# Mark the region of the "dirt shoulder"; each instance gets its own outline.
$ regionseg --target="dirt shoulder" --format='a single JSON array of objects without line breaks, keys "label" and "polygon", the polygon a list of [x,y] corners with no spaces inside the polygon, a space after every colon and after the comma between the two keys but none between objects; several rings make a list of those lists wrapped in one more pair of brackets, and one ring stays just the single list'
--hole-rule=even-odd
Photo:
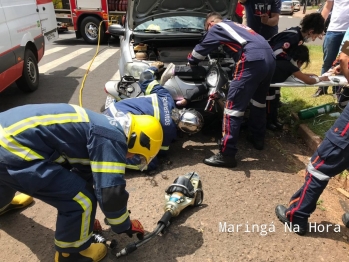
[{"label": "dirt shoulder", "polygon": [[[163,214],[164,190],[172,183],[175,178],[188,172],[195,171],[201,176],[205,196],[203,206],[195,208],[187,208],[173,221],[166,234],[155,239],[141,247],[133,253],[118,261],[301,261],[349,261],[349,230],[344,227],[341,221],[343,210],[339,201],[348,201],[335,189],[341,184],[334,178],[321,197],[321,203],[309,220],[325,226],[331,224],[327,232],[312,232],[303,237],[287,231],[274,215],[274,209],[277,204],[287,204],[292,194],[302,185],[305,165],[312,153],[299,138],[292,137],[288,131],[278,134],[268,133],[266,149],[262,151],[254,150],[245,140],[245,132],[241,133],[238,157],[238,167],[234,169],[216,168],[202,164],[202,159],[218,151],[214,137],[201,135],[181,138],[172,145],[170,158],[164,160],[159,172],[151,176],[136,172],[127,172],[127,188],[130,193],[129,208],[132,212],[131,217],[140,220],[147,231],[152,231]],[[0,261],[52,261],[55,253],[53,242],[57,211],[37,199],[32,206],[24,210],[6,214],[0,218]],[[120,250],[133,239],[113,234],[103,222],[104,235],[109,239],[114,238],[118,240]],[[103,214],[98,209],[97,218],[103,221]],[[102,261],[112,261],[117,260],[110,255]],[[225,222],[227,229],[235,232],[220,232],[224,227]]]}]

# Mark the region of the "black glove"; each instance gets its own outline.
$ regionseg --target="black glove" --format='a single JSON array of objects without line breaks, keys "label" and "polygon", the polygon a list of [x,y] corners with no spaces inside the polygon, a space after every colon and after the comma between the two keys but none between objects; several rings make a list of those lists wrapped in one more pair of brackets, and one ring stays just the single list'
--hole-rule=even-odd
[{"label": "black glove", "polygon": [[144,229],[141,223],[137,220],[131,220],[131,225],[129,229],[120,233],[126,233],[131,239],[134,233],[137,237],[140,241],[141,240],[144,238]]}]

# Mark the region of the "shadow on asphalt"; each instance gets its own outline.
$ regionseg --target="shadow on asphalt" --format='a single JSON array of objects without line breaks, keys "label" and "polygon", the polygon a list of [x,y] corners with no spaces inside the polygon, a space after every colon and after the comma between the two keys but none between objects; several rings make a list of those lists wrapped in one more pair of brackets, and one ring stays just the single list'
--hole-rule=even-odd
[{"label": "shadow on asphalt", "polygon": [[[108,255],[109,260],[114,261],[161,261],[178,262],[177,257],[184,257],[194,253],[204,244],[203,236],[203,232],[199,229],[194,228],[183,225],[187,219],[195,213],[207,207],[208,205],[204,204],[198,207],[188,207],[183,210],[178,217],[173,218],[169,227],[165,230],[164,234],[158,235],[148,242],[141,246],[135,251],[127,256],[117,259],[110,251]],[[117,253],[128,244],[138,240],[134,237],[131,239],[123,235],[117,235],[111,231],[107,231],[102,234],[109,240],[114,239],[118,240]],[[162,213],[158,215],[160,220]],[[152,258],[152,260],[148,259]]]},{"label": "shadow on asphalt", "polygon": [[[26,93],[22,91],[14,84],[7,88],[4,92],[0,93],[0,112],[1,112],[10,108],[27,104],[35,104],[42,103],[43,100],[46,103],[69,103],[69,102],[75,91],[79,86],[79,82],[78,80],[82,77],[73,77],[68,75],[78,69],[77,67],[68,67],[64,70],[55,71],[49,74],[40,74],[40,83],[39,88],[35,91],[31,93]],[[58,82],[61,85],[57,85]]]}]

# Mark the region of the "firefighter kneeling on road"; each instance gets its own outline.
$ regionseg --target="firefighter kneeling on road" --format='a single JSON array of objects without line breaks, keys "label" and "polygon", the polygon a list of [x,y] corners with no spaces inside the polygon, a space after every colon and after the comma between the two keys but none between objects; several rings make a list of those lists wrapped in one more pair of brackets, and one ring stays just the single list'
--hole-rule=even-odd
[{"label": "firefighter kneeling on road", "polygon": [[[135,115],[150,115],[159,120],[163,130],[163,141],[159,155],[164,155],[168,152],[170,144],[176,139],[178,129],[189,134],[193,134],[200,131],[204,123],[202,115],[194,109],[183,109],[179,110],[175,108],[175,103],[169,91],[159,84],[155,77],[158,72],[163,69],[164,65],[162,62],[158,61],[151,64],[151,66],[141,74],[138,83],[145,96],[143,96],[121,100],[110,105],[107,110],[104,111],[105,114],[111,117],[117,116],[119,112],[126,113],[130,112]],[[127,163],[126,168],[138,170],[139,157],[137,155],[132,158],[127,159]],[[156,169],[159,160],[155,157],[147,167],[148,171]]]},{"label": "firefighter kneeling on road", "polygon": [[[125,190],[126,184],[124,177],[126,158],[138,155],[141,159],[142,168],[148,164],[159,151],[163,140],[163,132],[158,120],[151,116],[121,115],[116,119],[74,105],[64,104],[41,104],[22,106],[0,113],[0,215],[12,209],[25,207],[33,201],[32,197],[37,198],[50,205],[54,206],[58,211],[55,236],[55,246],[57,251],[55,255],[55,261],[77,262],[82,261],[100,261],[107,253],[107,247],[101,243],[93,243],[91,238],[96,212],[97,200],[113,231],[117,233],[136,234],[142,236],[144,232],[142,225],[136,220],[130,220],[127,203],[130,194]],[[23,193],[15,196],[16,190]]]}]

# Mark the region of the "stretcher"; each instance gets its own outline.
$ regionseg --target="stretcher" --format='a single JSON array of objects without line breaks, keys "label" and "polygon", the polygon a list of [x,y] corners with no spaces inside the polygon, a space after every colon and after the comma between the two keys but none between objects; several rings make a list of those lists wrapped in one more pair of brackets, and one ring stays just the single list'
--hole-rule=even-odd
[{"label": "stretcher", "polygon": [[285,81],[281,83],[274,83],[269,86],[274,87],[309,87],[328,86],[347,86],[348,82],[346,78],[342,75],[338,75],[334,76],[329,76],[330,81],[324,81],[311,85],[306,84],[300,80],[293,76],[291,76]]}]

